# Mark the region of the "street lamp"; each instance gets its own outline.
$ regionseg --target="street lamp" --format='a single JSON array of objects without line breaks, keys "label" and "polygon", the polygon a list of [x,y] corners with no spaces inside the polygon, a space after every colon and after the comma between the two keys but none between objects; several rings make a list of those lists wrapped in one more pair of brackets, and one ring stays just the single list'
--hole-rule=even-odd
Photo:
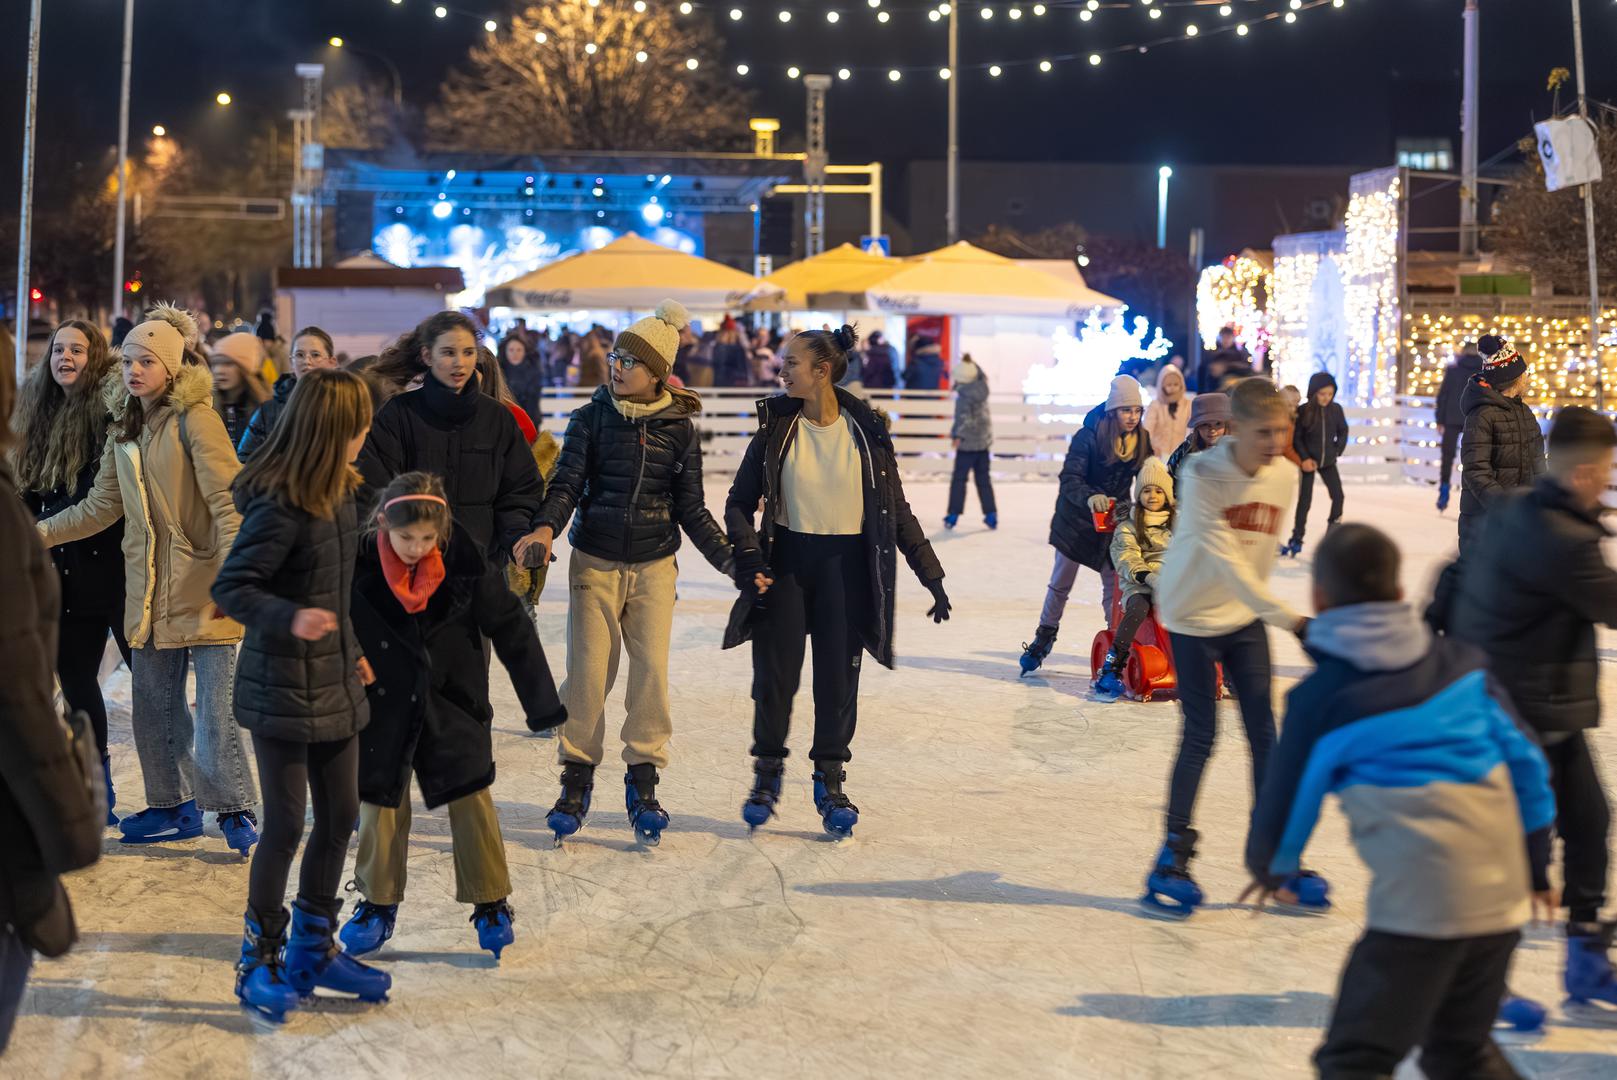
[{"label": "street lamp", "polygon": [[1167,212],[1169,181],[1173,174],[1172,167],[1163,164],[1158,171],[1158,206],[1157,245],[1160,250],[1166,247]]},{"label": "street lamp", "polygon": [[[378,61],[387,68],[392,82],[392,96],[395,107],[402,107],[402,77],[395,63],[383,54],[366,49],[354,47],[338,36],[329,40],[328,44],[335,48],[344,49],[359,56]],[[542,31],[540,35],[536,35],[536,39],[543,43]]]}]

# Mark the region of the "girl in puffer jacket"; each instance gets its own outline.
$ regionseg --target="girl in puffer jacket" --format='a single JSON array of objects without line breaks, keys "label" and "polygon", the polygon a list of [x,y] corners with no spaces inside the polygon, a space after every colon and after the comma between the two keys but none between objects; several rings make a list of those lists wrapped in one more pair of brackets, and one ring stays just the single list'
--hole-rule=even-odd
[{"label": "girl in puffer jacket", "polygon": [[1097,700],[1113,702],[1125,692],[1120,675],[1127,663],[1134,638],[1151,609],[1157,575],[1172,536],[1174,517],[1174,484],[1165,464],[1154,456],[1146,461],[1137,476],[1133,504],[1126,516],[1121,515],[1109,550],[1123,595],[1123,615],[1115,631],[1114,642],[1093,689]]},{"label": "girl in puffer jacket", "polygon": [[609,379],[569,420],[560,457],[533,531],[516,546],[517,563],[534,569],[548,563],[554,536],[572,519],[567,675],[560,694],[570,717],[561,734],[562,792],[547,821],[559,841],[580,829],[590,806],[594,771],[604,757],[605,703],[616,676],[621,648],[629,653],[627,713],[622,729],[626,805],[630,821],[644,844],[656,844],[669,819],[654,796],[660,769],[666,767],[672,728],[668,699],[668,663],[681,529],[715,568],[730,575],[731,545],[704,504],[700,443],[691,418],[701,410],[701,398],[671,382],[674,361],[689,320],[683,307],[670,299],[620,333],[608,357]]},{"label": "girl in puffer jacket", "polygon": [[[353,824],[360,810],[357,782],[358,734],[370,716],[364,689],[364,661],[349,612],[360,528],[353,495],[361,480],[353,466],[371,424],[370,390],[359,376],[339,371],[312,371],[300,380],[264,450],[238,475],[233,489],[243,528],[211,591],[216,604],[247,629],[236,672],[236,720],[250,732],[264,796],[263,833],[252,861],[236,992],[244,1007],[278,1021],[316,986],[374,1001],[384,998],[392,979],[339,951],[332,940],[341,903],[337,894]],[[283,904],[288,877],[304,828],[306,802],[312,792],[315,819],[302,860],[296,901],[290,916]]]}]

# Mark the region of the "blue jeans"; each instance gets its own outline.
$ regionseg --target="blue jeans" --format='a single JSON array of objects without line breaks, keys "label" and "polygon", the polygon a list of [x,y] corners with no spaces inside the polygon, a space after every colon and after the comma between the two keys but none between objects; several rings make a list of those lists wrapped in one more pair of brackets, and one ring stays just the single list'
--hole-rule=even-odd
[{"label": "blue jeans", "polygon": [[0,1054],[6,1049],[25,988],[33,957],[33,950],[9,929],[0,926]]},{"label": "blue jeans", "polygon": [[[175,807],[194,797],[201,810],[228,813],[250,809],[254,800],[253,782],[232,706],[236,651],[233,645],[210,645],[161,650],[148,645],[134,651],[132,669],[132,728],[149,807]],[[194,723],[186,695],[187,657],[195,666],[198,714]]]}]

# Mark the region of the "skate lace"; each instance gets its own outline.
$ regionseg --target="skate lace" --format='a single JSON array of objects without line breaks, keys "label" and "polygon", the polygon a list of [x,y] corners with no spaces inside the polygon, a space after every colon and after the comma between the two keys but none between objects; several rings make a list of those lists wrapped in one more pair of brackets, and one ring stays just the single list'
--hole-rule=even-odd
[{"label": "skate lace", "polygon": [[843,792],[828,792],[824,798],[824,801],[828,807],[851,810],[857,814],[858,809]]},{"label": "skate lace", "polygon": [[382,918],[384,914],[382,907],[367,901],[360,901],[356,906],[353,921],[357,923],[367,924]]}]

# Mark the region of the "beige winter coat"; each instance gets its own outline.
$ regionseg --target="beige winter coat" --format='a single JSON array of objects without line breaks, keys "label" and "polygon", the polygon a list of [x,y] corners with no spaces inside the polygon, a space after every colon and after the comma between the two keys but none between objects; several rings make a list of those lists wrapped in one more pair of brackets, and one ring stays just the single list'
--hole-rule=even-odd
[{"label": "beige winter coat", "polygon": [[[244,634],[241,625],[218,614],[209,595],[211,587],[233,543],[240,523],[229,488],[240,467],[223,423],[211,404],[212,381],[206,368],[185,365],[179,373],[168,401],[151,414],[137,439],[127,442],[109,436],[93,487],[84,500],[39,524],[47,547],[91,536],[122,518],[126,519],[123,544],[126,584],[124,628],[131,647],[151,645],[161,649],[238,643]],[[139,408],[114,374],[103,389],[116,424],[128,408]]]},{"label": "beige winter coat", "polygon": [[1183,393],[1174,412],[1170,415],[1169,406],[1163,395],[1163,382],[1177,379],[1182,391],[1184,387],[1184,379],[1177,369],[1170,366],[1165,368],[1159,378],[1156,396],[1143,414],[1142,425],[1149,434],[1153,451],[1164,459],[1182,444],[1187,437],[1191,404],[1196,394]]}]

